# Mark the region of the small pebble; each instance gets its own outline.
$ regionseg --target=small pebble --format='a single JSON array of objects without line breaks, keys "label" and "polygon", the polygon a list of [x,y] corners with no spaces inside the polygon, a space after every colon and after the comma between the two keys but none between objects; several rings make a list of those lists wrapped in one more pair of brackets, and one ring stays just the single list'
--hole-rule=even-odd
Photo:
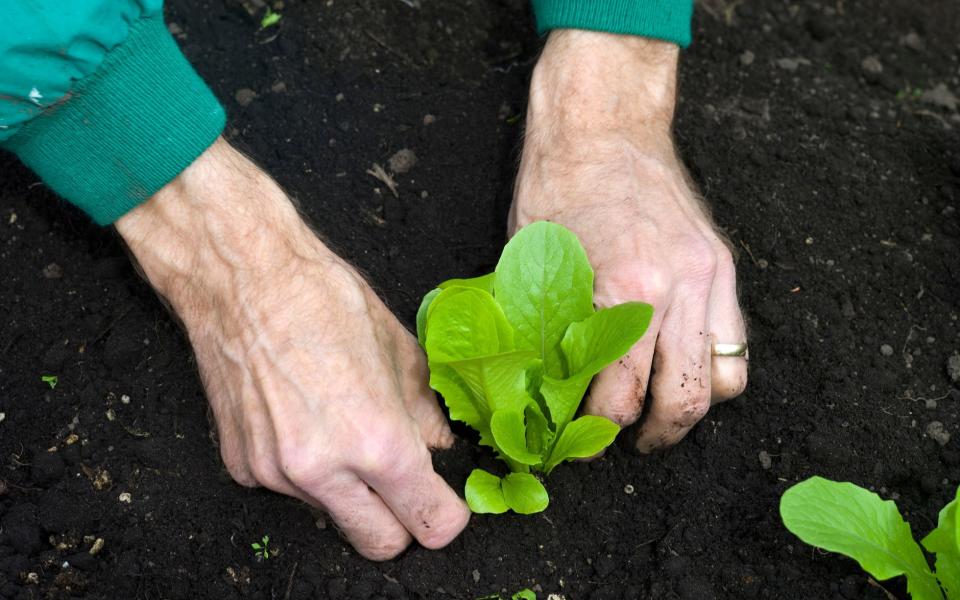
[{"label": "small pebble", "polygon": [[132,497],[131,493],[127,492],[124,492],[119,495],[119,498],[118,498],[120,502],[130,504],[132,501]]},{"label": "small pebble", "polygon": [[92,546],[89,551],[89,554],[94,556],[98,554],[103,548],[105,542],[103,538],[96,538]]},{"label": "small pebble", "polygon": [[926,399],[925,402],[925,408],[930,409],[936,409],[938,405],[936,399]]},{"label": "small pebble", "polygon": [[411,170],[417,163],[418,159],[413,150],[405,148],[393,154],[388,160],[388,164],[391,171],[397,174],[404,174]]},{"label": "small pebble", "polygon": [[951,437],[949,432],[944,429],[943,423],[936,421],[932,421],[926,426],[926,435],[935,441],[940,445],[944,446],[948,443]]},{"label": "small pebble", "polygon": [[943,83],[939,83],[932,89],[924,91],[920,97],[920,101],[926,103],[934,105],[938,107],[953,111],[956,111],[960,102],[960,98],[953,94],[949,88]]},{"label": "small pebble", "polygon": [[960,381],[960,354],[954,353],[948,358],[946,367],[947,373],[953,383]]},{"label": "small pebble", "polygon": [[472,573],[473,580],[476,584],[477,583],[479,582],[481,577],[480,574],[479,570],[474,569]]},{"label": "small pebble", "polygon": [[899,39],[900,44],[918,52],[924,50],[925,46],[923,39],[914,31],[910,31],[909,33]]},{"label": "small pebble", "polygon": [[749,50],[745,50],[739,57],[740,64],[743,66],[748,66],[752,64],[755,60],[755,56],[753,52]]},{"label": "small pebble", "polygon": [[341,102],[344,101],[345,97],[345,95],[341,92],[342,93],[338,93],[335,97],[335,101],[337,102]]},{"label": "small pebble", "polygon": [[770,454],[764,450],[761,450],[758,454],[759,463],[764,470],[769,470],[772,466],[772,458]]},{"label": "small pebble", "polygon": [[883,72],[883,66],[878,57],[873,55],[871,55],[863,59],[861,63],[861,67],[867,74],[877,75]]},{"label": "small pebble", "polygon": [[53,280],[54,279],[61,279],[63,276],[63,270],[57,263],[51,263],[44,267],[42,271],[44,278]]},{"label": "small pebble", "polygon": [[629,495],[634,493],[635,489],[633,485],[632,484],[628,484],[624,486],[624,492]]},{"label": "small pebble", "polygon": [[880,353],[884,356],[892,356],[894,352],[893,347],[888,344],[883,344],[880,348]]},{"label": "small pebble", "polygon": [[258,96],[254,90],[247,88],[242,88],[237,90],[234,97],[236,101],[241,107],[245,107],[252,103]]},{"label": "small pebble", "polygon": [[434,115],[430,114],[426,114],[423,118],[423,125],[427,126],[431,125],[436,122],[436,118]]},{"label": "small pebble", "polygon": [[0,423],[1,423],[5,420],[6,416],[4,412],[0,412]]},{"label": "small pebble", "polygon": [[130,404],[131,399],[129,395],[124,394],[122,395],[121,396],[121,403],[124,404]]},{"label": "small pebble", "polygon": [[800,57],[794,58],[781,58],[776,61],[777,66],[788,71],[796,71],[800,65],[809,65],[811,64],[810,60]]},{"label": "small pebble", "polygon": [[271,91],[275,93],[283,93],[287,91],[287,87],[284,81],[278,81],[271,85]]}]

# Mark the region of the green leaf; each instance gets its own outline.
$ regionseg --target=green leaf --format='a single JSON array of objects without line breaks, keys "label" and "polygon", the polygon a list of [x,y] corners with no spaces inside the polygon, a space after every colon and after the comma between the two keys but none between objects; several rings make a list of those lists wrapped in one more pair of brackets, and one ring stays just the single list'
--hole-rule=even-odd
[{"label": "green leaf", "polygon": [[947,593],[947,598],[957,598],[960,594],[960,555],[953,553],[938,553],[935,560],[936,578]]},{"label": "green leaf", "polygon": [[531,400],[526,388],[526,377],[525,368],[535,357],[531,351],[514,351],[506,353],[447,363],[457,373],[478,400],[485,402],[491,414],[499,410],[522,410]]},{"label": "green leaf", "polygon": [[514,593],[510,600],[537,600],[535,592],[529,589],[525,589]]},{"label": "green leaf", "polygon": [[440,394],[449,410],[451,419],[460,421],[481,432],[488,427],[491,412],[482,398],[478,398],[451,366],[443,364],[430,364],[430,386]]},{"label": "green leaf", "polygon": [[281,20],[282,16],[280,13],[275,12],[268,7],[266,12],[264,16],[261,21],[261,29],[265,29],[276,24]]},{"label": "green leaf", "polygon": [[55,389],[58,383],[58,375],[41,375],[41,381],[48,384],[51,389]]},{"label": "green leaf", "polygon": [[942,594],[918,544],[914,541],[910,527],[903,519],[894,502],[881,500],[879,496],[851,483],[835,482],[819,477],[813,477],[788,489],[781,498],[780,513],[786,528],[806,543],[853,558],[866,571],[880,581],[906,574],[908,590],[915,600],[942,600]]},{"label": "green leaf", "polygon": [[500,478],[480,469],[474,469],[468,477],[465,488],[465,498],[470,509],[475,513],[485,513],[500,514],[506,512],[509,508],[505,501]]},{"label": "green leaf", "polygon": [[633,345],[640,339],[646,330],[653,314],[652,306],[638,302],[628,302],[598,311],[584,320],[570,325],[562,339],[561,346],[571,375],[592,376],[628,352]]},{"label": "green leaf", "polygon": [[574,416],[593,377],[608,365],[625,354],[644,334],[652,315],[652,306],[643,303],[631,302],[600,310],[581,322],[571,324],[563,338],[561,345],[571,376],[565,379],[560,379],[544,376],[541,391],[548,407],[555,431],[561,433]]},{"label": "green leaf", "polygon": [[473,278],[463,279],[451,279],[444,282],[439,285],[439,289],[446,289],[452,287],[464,287],[482,290],[492,295],[494,294],[494,286],[496,277],[495,273],[490,273],[485,275]]},{"label": "green leaf", "polygon": [[432,302],[440,293],[441,289],[434,289],[427,293],[423,298],[416,316],[416,327],[417,337],[421,347],[426,347],[426,330],[428,310]]},{"label": "green leaf", "polygon": [[543,511],[547,506],[549,502],[548,494],[540,481],[530,473],[510,473],[501,480],[503,498],[507,506],[518,514],[532,514]]},{"label": "green leaf", "polygon": [[527,447],[526,427],[524,413],[520,410],[499,410],[493,413],[490,423],[490,428],[495,441],[500,450],[510,458],[524,465],[536,465],[542,462],[540,455],[529,451]]},{"label": "green leaf", "polygon": [[579,418],[571,422],[564,428],[545,465],[545,470],[548,474],[556,465],[565,460],[592,457],[611,444],[621,429],[618,425],[603,417],[587,415]]},{"label": "green leaf", "polygon": [[593,273],[583,249],[574,234],[561,226],[547,222],[537,222],[523,228],[507,243],[496,269],[495,296],[510,323],[517,329],[517,348],[534,350],[543,361],[543,373],[553,377],[564,377],[564,373],[560,342],[568,326],[593,314]]},{"label": "green leaf", "polygon": [[542,456],[549,447],[553,439],[554,434],[550,429],[546,418],[537,402],[531,402],[524,410],[526,421],[526,447],[532,452]]},{"label": "green leaf", "polygon": [[593,375],[579,375],[566,379],[556,379],[544,376],[540,391],[549,410],[551,420],[554,424],[555,431],[562,432],[563,428],[572,420],[592,379]]},{"label": "green leaf", "polygon": [[429,333],[425,345],[430,362],[449,362],[492,355],[514,349],[514,331],[500,307],[489,293],[473,288],[451,287],[441,291],[432,301],[427,310],[427,329]]},{"label": "green leaf", "polygon": [[957,508],[960,501],[960,488],[958,488],[955,498],[942,509],[939,514],[937,527],[924,538],[921,543],[929,551],[936,554],[936,576],[942,586],[947,592],[947,598],[960,597],[960,522],[957,518]]},{"label": "green leaf", "polygon": [[255,542],[251,544],[252,548],[257,550],[261,549],[261,545],[260,544]]}]

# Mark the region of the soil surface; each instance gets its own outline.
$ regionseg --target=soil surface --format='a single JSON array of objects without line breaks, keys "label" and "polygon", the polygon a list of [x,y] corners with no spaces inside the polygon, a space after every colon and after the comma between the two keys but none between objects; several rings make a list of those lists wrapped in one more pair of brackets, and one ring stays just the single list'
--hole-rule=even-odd
[{"label": "soil surface", "polygon": [[[560,467],[548,481],[553,503],[542,516],[476,516],[464,534],[441,552],[414,548],[380,565],[362,560],[319,515],[289,498],[232,484],[211,441],[203,393],[185,337],[146,284],[135,274],[115,236],[57,199],[9,155],[0,162],[0,598],[146,599],[471,598],[528,588],[573,599],[883,598],[852,561],[805,547],[782,527],[776,506],[786,487],[813,474],[857,482],[896,500],[919,536],[927,533],[960,482],[960,367],[951,374],[949,360],[960,348],[960,144],[956,94],[960,94],[960,7],[955,0],[785,3],[773,0],[710,0],[697,5],[694,45],[684,53],[677,137],[683,156],[739,251],[742,302],[751,319],[751,384],[743,397],[715,408],[679,447],[648,457],[614,447],[603,460]],[[420,296],[444,278],[489,272],[500,252],[521,134],[527,80],[540,46],[525,0],[371,0],[285,1],[280,23],[264,30],[237,2],[170,0],[167,16],[185,52],[229,109],[228,138],[263,164],[298,200],[333,246],[367,273],[389,305],[410,325]],[[437,467],[458,490],[484,452],[462,441],[454,450],[435,456]],[[366,171],[405,148],[415,151],[418,164],[397,179],[398,198]],[[268,534],[275,556],[258,562],[249,544]],[[903,583],[886,582],[889,592],[904,598]],[[57,375],[55,390],[40,378]]]}]

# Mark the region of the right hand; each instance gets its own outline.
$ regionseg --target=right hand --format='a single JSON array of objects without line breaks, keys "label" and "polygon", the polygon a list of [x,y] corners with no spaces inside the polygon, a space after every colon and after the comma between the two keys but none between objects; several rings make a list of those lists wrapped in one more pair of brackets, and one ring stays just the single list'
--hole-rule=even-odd
[{"label": "right hand", "polygon": [[415,538],[426,548],[443,548],[467,525],[470,514],[464,502],[433,470],[429,447],[449,447],[454,438],[427,382],[427,363],[417,344],[354,269],[324,246],[303,222],[278,185],[221,139],[175,180],[117,222],[117,226],[151,283],[169,302],[186,327],[217,424],[222,458],[233,479],[245,486],[261,485],[326,510],[352,545],[365,557],[381,561],[398,555]]}]

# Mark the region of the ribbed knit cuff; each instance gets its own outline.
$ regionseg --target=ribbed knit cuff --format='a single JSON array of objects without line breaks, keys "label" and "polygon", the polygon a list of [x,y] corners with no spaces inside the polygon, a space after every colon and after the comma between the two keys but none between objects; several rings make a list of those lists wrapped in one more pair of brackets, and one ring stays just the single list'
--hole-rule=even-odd
[{"label": "ribbed knit cuff", "polygon": [[100,225],[109,224],[153,195],[186,168],[216,140],[225,125],[224,111],[213,94],[182,55],[160,16],[142,18],[131,27],[127,40],[110,51],[97,71],[77,83],[66,98],[23,126],[4,146],[13,152],[52,189],[86,212]]},{"label": "ribbed knit cuff", "polygon": [[591,30],[622,34],[629,34],[671,41],[685,48],[691,43],[691,21],[693,9],[693,0],[532,0],[537,20],[538,32],[542,34],[553,29],[566,28]]}]

